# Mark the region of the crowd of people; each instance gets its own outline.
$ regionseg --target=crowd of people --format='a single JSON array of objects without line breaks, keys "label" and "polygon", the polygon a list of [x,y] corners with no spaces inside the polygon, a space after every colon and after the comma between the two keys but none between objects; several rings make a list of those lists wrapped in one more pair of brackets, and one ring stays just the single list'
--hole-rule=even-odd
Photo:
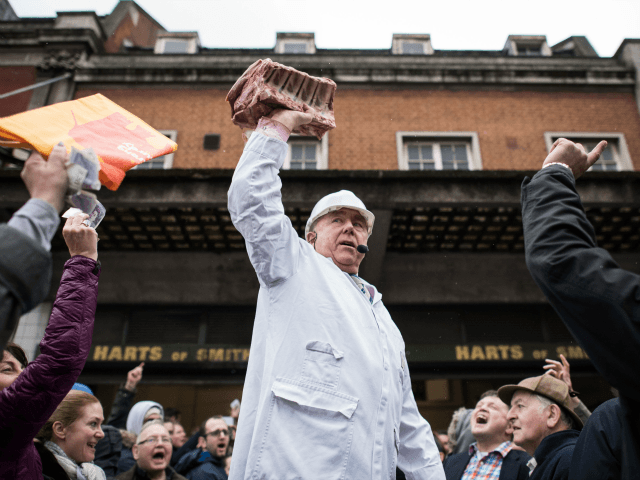
[{"label": "crowd of people", "polygon": [[[248,142],[229,191],[229,209],[235,225],[243,235],[261,285],[254,336],[261,344],[253,345],[241,409],[233,408],[230,421],[213,411],[189,437],[180,421],[180,412],[153,401],[135,401],[136,388],[143,376],[144,363],[129,372],[106,417],[101,403],[87,386],[77,383],[91,346],[101,265],[98,259],[98,236],[83,213],[67,219],[62,231],[71,256],[66,264],[38,356],[30,363],[19,345],[4,342],[0,370],[0,478],[85,480],[122,479],[332,478],[487,479],[567,479],[640,478],[640,378],[634,347],[640,346],[640,277],[620,269],[606,252],[598,247],[575,190],[575,180],[600,156],[604,141],[591,153],[565,139],[556,142],[538,174],[523,183],[522,201],[527,263],[533,277],[600,372],[619,392],[620,398],[603,403],[591,414],[573,389],[567,360],[548,360],[544,374],[483,393],[474,408],[455,412],[448,432],[433,432],[419,413],[413,397],[402,337],[390,318],[376,289],[357,275],[375,217],[353,193],[344,191],[324,197],[313,210],[303,239],[298,238],[281,208],[277,171],[284,160],[287,136],[311,117],[298,112],[278,111],[263,120]],[[56,146],[47,160],[33,153],[21,173],[31,198],[0,230],[0,330],[5,341],[18,318],[45,298],[51,276],[50,244],[59,222],[66,187],[65,150]],[[314,317],[307,303],[322,301],[323,317]],[[278,344],[277,356],[270,341]]]}]

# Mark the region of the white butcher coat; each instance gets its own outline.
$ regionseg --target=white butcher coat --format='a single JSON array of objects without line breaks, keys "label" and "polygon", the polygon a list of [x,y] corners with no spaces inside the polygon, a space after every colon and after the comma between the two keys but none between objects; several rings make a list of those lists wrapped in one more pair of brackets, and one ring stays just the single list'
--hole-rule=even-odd
[{"label": "white butcher coat", "polygon": [[343,479],[395,479],[396,463],[409,479],[446,479],[429,424],[419,413],[413,396],[402,337],[381,300],[382,296],[376,289],[372,304],[367,300],[350,276],[300,238],[285,214],[281,199],[281,183],[278,173],[287,153],[287,143],[256,133],[252,135],[236,168],[228,195],[228,207],[233,223],[246,240],[247,251],[260,283],[255,321],[230,474],[230,480]]}]

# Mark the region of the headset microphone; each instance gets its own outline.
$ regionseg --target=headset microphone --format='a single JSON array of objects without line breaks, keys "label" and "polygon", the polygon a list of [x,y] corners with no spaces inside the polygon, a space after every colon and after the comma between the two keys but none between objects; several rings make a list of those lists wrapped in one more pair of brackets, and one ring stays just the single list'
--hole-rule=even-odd
[{"label": "headset microphone", "polygon": [[365,245],[358,245],[357,247],[357,251],[362,254],[365,254],[369,252],[369,248]]}]

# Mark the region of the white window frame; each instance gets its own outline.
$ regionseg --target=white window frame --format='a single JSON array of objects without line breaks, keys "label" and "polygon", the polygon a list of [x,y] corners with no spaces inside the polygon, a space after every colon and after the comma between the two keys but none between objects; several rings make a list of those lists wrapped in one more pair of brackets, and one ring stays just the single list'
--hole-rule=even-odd
[{"label": "white window frame", "polygon": [[192,37],[164,36],[157,39],[154,50],[154,54],[165,54],[166,41],[184,41],[187,45],[186,52],[180,53],[171,53],[169,54],[180,55],[193,54],[197,53],[198,47],[198,39],[194,36]]},{"label": "white window frame", "polygon": [[[420,131],[414,132],[404,131],[396,132],[396,139],[398,162],[399,170],[409,170],[408,160],[407,145],[414,141],[424,143],[441,144],[451,139],[455,139],[467,144],[469,171],[474,170],[482,170],[482,160],[480,151],[479,140],[477,132],[438,132]],[[440,148],[434,149],[434,157],[436,170],[442,170],[442,160],[440,156]]]},{"label": "white window frame", "polygon": [[[317,145],[316,150],[317,154],[316,163],[316,170],[324,170],[328,169],[328,133],[325,133],[321,140],[313,139],[295,134],[292,134],[289,138],[287,152],[283,168],[289,170],[291,163],[291,146],[289,142],[294,142],[299,140],[310,143],[314,143]],[[311,170],[303,170],[306,171],[313,171]]]},{"label": "white window frame", "polygon": [[[297,55],[316,54],[316,49],[314,37],[297,37],[292,35],[291,37],[285,38],[281,38],[277,39],[275,50],[275,54]],[[305,44],[306,48],[305,53],[285,53],[285,44]]]},{"label": "white window frame", "polygon": [[614,158],[618,167],[618,171],[633,171],[634,169],[630,154],[624,134],[616,132],[571,132],[553,131],[544,133],[544,137],[547,150],[549,152],[554,142],[559,138],[568,138],[578,140],[583,139],[587,141],[598,141],[602,140],[613,141],[616,148],[614,151]]},{"label": "white window frame", "polygon": [[[174,154],[176,153],[174,152],[163,155],[164,159],[163,169],[171,169],[173,166]],[[177,143],[177,130],[158,130],[158,132],[164,135],[171,140]],[[136,169],[141,170],[161,170],[159,169],[138,169],[137,165],[130,170]],[[158,161],[158,157],[153,159],[148,161]]]},{"label": "white window frame", "polygon": [[[431,42],[430,35],[426,34],[394,34],[392,38],[392,54],[397,55],[407,55],[411,56],[432,55],[434,52]],[[423,48],[423,53],[403,53],[403,46],[405,43],[410,44],[421,44]]]}]

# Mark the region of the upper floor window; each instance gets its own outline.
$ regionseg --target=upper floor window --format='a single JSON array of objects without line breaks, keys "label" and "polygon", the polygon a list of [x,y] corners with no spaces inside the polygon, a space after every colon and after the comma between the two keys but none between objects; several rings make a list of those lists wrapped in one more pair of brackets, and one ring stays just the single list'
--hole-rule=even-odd
[{"label": "upper floor window", "polygon": [[542,35],[510,35],[508,38],[503,50],[506,53],[511,56],[551,56],[552,52],[547,43],[546,36]]},{"label": "upper floor window", "polygon": [[293,170],[316,170],[328,168],[328,134],[325,134],[322,140],[318,140],[314,137],[305,137],[293,135],[289,138],[288,143],[289,147],[283,168]]},{"label": "upper floor window", "polygon": [[428,55],[433,54],[433,49],[431,45],[430,35],[426,34],[394,34],[392,40],[392,54],[411,55]]},{"label": "upper floor window", "polygon": [[162,33],[157,36],[154,53],[159,54],[196,54],[200,45],[198,34],[195,32],[172,32],[170,33]]},{"label": "upper floor window", "polygon": [[[149,160],[132,168],[132,170],[153,169],[171,169],[173,165],[174,152]],[[175,142],[177,142],[177,130],[159,130],[159,132],[163,134]]]},{"label": "upper floor window", "polygon": [[282,54],[313,54],[316,52],[315,41],[314,33],[285,33],[281,32],[277,34],[275,53]]},{"label": "upper floor window", "polygon": [[473,132],[397,132],[398,160],[400,170],[476,170],[482,168],[477,134]]},{"label": "upper floor window", "polygon": [[545,142],[549,151],[554,142],[560,138],[566,138],[576,143],[581,143],[587,152],[591,151],[601,140],[605,140],[609,143],[599,159],[588,171],[617,171],[634,170],[624,134],[618,133],[569,132],[545,132]]}]

